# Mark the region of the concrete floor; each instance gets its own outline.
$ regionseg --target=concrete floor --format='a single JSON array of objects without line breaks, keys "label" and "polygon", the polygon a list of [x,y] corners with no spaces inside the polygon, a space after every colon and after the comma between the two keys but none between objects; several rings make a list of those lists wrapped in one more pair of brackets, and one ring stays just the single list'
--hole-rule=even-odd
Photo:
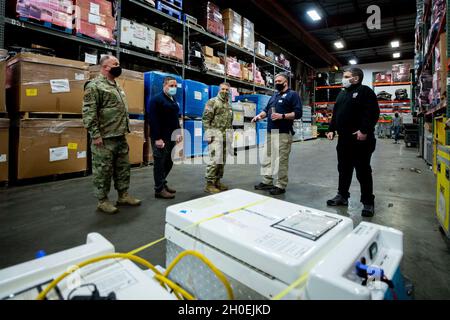
[{"label": "concrete floor", "polygon": [[[118,252],[126,252],[164,236],[165,206],[204,196],[203,189],[204,165],[176,165],[169,178],[169,184],[178,190],[176,199],[168,201],[156,200],[153,196],[152,166],[132,170],[132,184],[130,192],[144,200],[140,208],[124,208],[119,215],[106,216],[95,211],[96,201],[92,194],[91,177],[0,190],[0,269],[5,267],[32,259],[37,251],[43,249],[49,254],[85,243],[88,232],[98,232],[114,243]],[[405,148],[403,144],[395,145],[389,140],[379,140],[373,161],[376,202],[376,216],[368,221],[396,228],[404,232],[404,257],[402,267],[403,273],[414,282],[416,299],[450,299],[450,244],[440,231],[434,212],[435,177],[422,159],[418,158],[416,149]],[[341,209],[326,207],[326,199],[335,195],[337,182],[335,143],[323,140],[294,143],[290,161],[291,180],[286,194],[279,197],[284,200],[351,217],[355,226],[361,222],[359,196],[359,186],[355,178],[351,190],[352,196],[349,208]],[[254,191],[252,186],[260,181],[258,165],[229,165],[226,169],[224,182],[232,187]],[[165,265],[165,244],[161,243],[141,253],[143,257],[155,264]],[[423,173],[412,172],[409,168],[419,168]],[[115,199],[116,194],[112,193],[111,198]]]}]

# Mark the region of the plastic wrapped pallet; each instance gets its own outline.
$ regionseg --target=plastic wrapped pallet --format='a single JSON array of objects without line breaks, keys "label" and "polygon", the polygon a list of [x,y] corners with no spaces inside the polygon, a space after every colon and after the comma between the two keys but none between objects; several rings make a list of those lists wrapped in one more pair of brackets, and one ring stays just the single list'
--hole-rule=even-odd
[{"label": "plastic wrapped pallet", "polygon": [[221,75],[224,75],[225,73],[225,67],[223,64],[219,64],[206,61],[205,60],[205,64],[208,69],[209,70]]},{"label": "plastic wrapped pallet", "polygon": [[8,176],[9,168],[8,164],[9,160],[9,126],[10,122],[9,119],[5,119],[1,118],[0,121],[0,182],[4,182],[8,181]]},{"label": "plastic wrapped pallet", "polygon": [[174,41],[170,36],[158,33],[156,37],[156,40],[155,51],[165,56],[173,56],[176,49]]},{"label": "plastic wrapped pallet", "polygon": [[183,111],[184,102],[183,83],[183,79],[179,76],[172,74],[156,71],[153,71],[144,73],[144,87],[145,105],[147,109],[151,99],[156,95],[160,94],[163,90],[163,82],[165,78],[169,76],[174,78],[177,82],[177,92],[175,98],[180,108],[180,115]]},{"label": "plastic wrapped pallet", "polygon": [[222,12],[225,28],[225,33],[229,41],[241,47],[242,39],[242,16],[237,13],[231,9],[226,9]]},{"label": "plastic wrapped pallet", "polygon": [[218,6],[213,3],[209,1],[208,1],[206,5],[206,15],[203,24],[207,31],[212,33],[223,38],[225,37],[225,32],[223,20],[223,17]]},{"label": "plastic wrapped pallet", "polygon": [[54,25],[69,29],[73,29],[72,19],[73,21],[73,1],[71,0],[47,1],[49,0],[18,0],[16,3],[16,12],[19,17],[45,22],[51,23]]},{"label": "plastic wrapped pallet", "polygon": [[[116,79],[116,80],[120,86],[124,90],[127,101],[128,107],[128,112],[134,114],[144,114],[144,74],[140,72],[124,69],[123,69],[120,77]],[[90,80],[98,76],[101,67],[97,65],[89,67],[90,75]]]},{"label": "plastic wrapped pallet", "polygon": [[392,67],[392,74],[393,82],[405,82],[410,81],[410,64],[408,63],[404,63],[402,64],[394,64]]},{"label": "plastic wrapped pallet", "polygon": [[145,138],[144,137],[144,120],[130,120],[130,133],[126,137],[129,147],[129,160],[130,164],[142,164],[144,159],[144,154],[143,156]]},{"label": "plastic wrapped pallet", "polygon": [[227,75],[237,78],[241,79],[242,77],[241,66],[239,62],[234,58],[231,57],[227,57],[226,64],[226,71]]},{"label": "plastic wrapped pallet", "polygon": [[121,43],[127,44],[152,51],[155,51],[156,31],[146,25],[137,23],[126,19],[121,19]]},{"label": "plastic wrapped pallet", "polygon": [[247,49],[251,51],[253,51],[255,46],[254,35],[254,25],[251,21],[244,17],[242,19],[242,44],[241,42],[242,47]]},{"label": "plastic wrapped pallet", "polygon": [[20,53],[7,62],[7,93],[10,108],[21,112],[50,112],[73,113],[81,113],[85,82],[89,79],[88,65],[83,62],[40,55],[29,53]]},{"label": "plastic wrapped pallet", "polygon": [[266,55],[266,46],[265,44],[260,42],[256,42],[255,45],[255,53],[260,56],[263,57],[267,56]]},{"label": "plastic wrapped pallet", "polygon": [[17,159],[15,159],[17,179],[23,179],[70,173],[81,172],[87,170],[87,132],[81,119],[68,120],[62,119],[26,119],[19,121],[18,128],[14,128],[17,134],[14,147],[15,147]]},{"label": "plastic wrapped pallet", "polygon": [[174,40],[175,46],[175,52],[173,53],[173,57],[177,59],[179,62],[183,61],[184,55],[184,49],[183,45],[175,41]]},{"label": "plastic wrapped pallet", "polygon": [[76,34],[85,36],[105,42],[110,43],[115,43],[114,31],[115,29],[115,19],[112,12],[112,3],[105,0],[75,0],[75,30]]}]

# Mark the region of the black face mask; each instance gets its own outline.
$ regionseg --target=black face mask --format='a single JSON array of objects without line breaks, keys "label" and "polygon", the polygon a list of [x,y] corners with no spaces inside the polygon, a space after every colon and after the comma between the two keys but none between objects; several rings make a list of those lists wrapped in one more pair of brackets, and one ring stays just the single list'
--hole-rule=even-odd
[{"label": "black face mask", "polygon": [[280,91],[284,90],[285,86],[285,84],[283,83],[281,84],[275,84],[275,89],[278,91]]},{"label": "black face mask", "polygon": [[120,76],[122,74],[122,70],[121,66],[115,66],[117,67],[112,67],[109,72],[112,76],[116,78]]}]

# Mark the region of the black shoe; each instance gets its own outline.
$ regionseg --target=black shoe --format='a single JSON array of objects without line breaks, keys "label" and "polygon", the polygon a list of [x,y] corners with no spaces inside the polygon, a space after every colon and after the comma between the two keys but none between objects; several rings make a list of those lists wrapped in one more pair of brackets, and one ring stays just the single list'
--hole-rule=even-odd
[{"label": "black shoe", "polygon": [[286,191],[285,189],[277,188],[279,187],[275,187],[271,189],[270,192],[271,195],[280,195],[285,193]]},{"label": "black shoe", "polygon": [[374,205],[370,205],[364,204],[364,209],[363,207],[362,214],[360,214],[364,217],[373,217],[375,212],[374,211]]},{"label": "black shoe", "polygon": [[349,199],[345,198],[339,194],[337,194],[333,199],[327,200],[327,205],[330,206],[348,206],[348,200]]},{"label": "black shoe", "polygon": [[254,189],[257,190],[270,190],[274,188],[274,187],[275,186],[262,183],[258,183],[260,184],[254,186]]}]

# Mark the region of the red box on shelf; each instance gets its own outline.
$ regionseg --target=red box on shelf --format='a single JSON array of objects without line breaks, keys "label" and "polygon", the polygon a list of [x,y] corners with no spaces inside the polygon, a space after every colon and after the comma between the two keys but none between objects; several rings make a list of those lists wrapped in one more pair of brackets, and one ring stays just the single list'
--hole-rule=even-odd
[{"label": "red box on shelf", "polygon": [[113,34],[113,30],[105,27],[93,24],[91,24],[85,21],[81,20],[80,20],[76,27],[76,33],[79,34],[87,36],[92,38],[110,43],[114,42],[115,40]]},{"label": "red box on shelf", "polygon": [[223,38],[225,37],[225,29],[223,21],[223,17],[218,6],[211,2],[207,2],[206,7],[206,12],[204,22],[204,26],[208,32],[210,32],[214,34]]},{"label": "red box on shelf", "polygon": [[75,0],[74,3],[75,5],[85,9],[89,10],[90,13],[97,15],[113,16],[112,7],[112,3],[108,1],[104,0]]},{"label": "red box on shelf", "polygon": [[62,1],[54,0],[20,0],[16,2],[16,12],[19,17],[33,19],[39,21],[51,23],[55,25],[69,29],[73,29],[73,25],[72,23],[73,17],[72,13],[73,9],[73,5],[71,0],[60,0]]},{"label": "red box on shelf", "polygon": [[115,29],[116,22],[114,17],[101,14],[99,15],[93,14],[87,9],[82,7],[76,6],[75,9],[75,19],[76,29],[80,20],[93,24],[103,26],[110,29]]}]

